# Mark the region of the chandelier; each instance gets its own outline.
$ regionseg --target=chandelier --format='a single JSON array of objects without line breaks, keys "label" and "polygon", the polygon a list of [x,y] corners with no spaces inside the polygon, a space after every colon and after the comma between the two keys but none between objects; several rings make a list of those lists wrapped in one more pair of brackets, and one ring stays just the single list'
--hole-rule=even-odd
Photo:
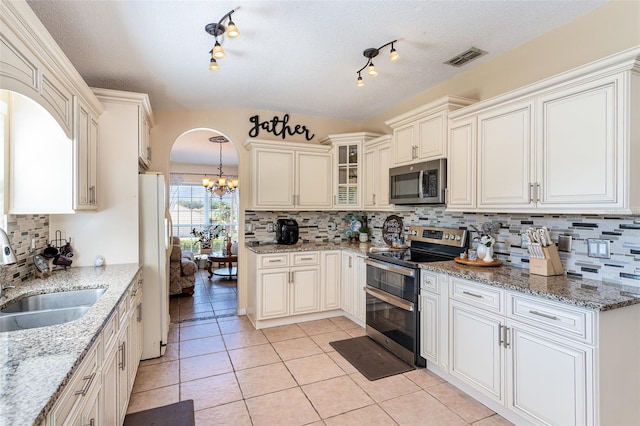
[{"label": "chandelier", "polygon": [[209,138],[210,142],[219,144],[219,154],[220,162],[218,168],[219,171],[217,179],[205,176],[202,180],[202,183],[206,190],[213,195],[221,197],[227,194],[233,193],[237,189],[239,182],[238,178],[229,179],[223,175],[222,168],[222,144],[229,142],[224,136],[216,136]]},{"label": "chandelier", "polygon": [[390,53],[389,57],[390,61],[395,61],[399,58],[399,54],[394,47],[394,43],[399,41],[396,39],[381,46],[377,48],[369,48],[364,51],[363,54],[367,59],[365,65],[356,72],[358,76],[356,84],[359,88],[360,87],[364,86],[364,81],[362,78],[361,73],[366,69],[366,73],[370,76],[374,77],[378,75],[377,69],[375,67],[373,63],[373,58],[378,56],[381,49],[390,45]]}]

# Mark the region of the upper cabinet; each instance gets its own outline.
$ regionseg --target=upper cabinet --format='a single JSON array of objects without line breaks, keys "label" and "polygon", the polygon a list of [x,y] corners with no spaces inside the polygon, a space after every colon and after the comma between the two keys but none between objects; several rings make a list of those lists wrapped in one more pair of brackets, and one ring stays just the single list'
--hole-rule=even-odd
[{"label": "upper cabinet", "polygon": [[364,177],[363,184],[363,208],[366,210],[393,210],[393,205],[389,203],[389,169],[391,165],[391,135],[385,135],[365,142],[363,148]]},{"label": "upper cabinet", "polygon": [[[0,89],[4,90],[3,97],[8,100],[8,134],[10,149],[8,181],[9,193],[9,212],[14,214],[27,213],[72,213],[79,210],[96,210],[98,205],[97,184],[97,135],[98,117],[103,113],[103,107],[25,1],[0,1]],[[50,179],[53,184],[48,186],[46,191],[42,191],[42,178]]]},{"label": "upper cabinet", "polygon": [[392,160],[393,166],[405,165],[428,160],[447,157],[447,145],[448,114],[460,108],[473,104],[476,100],[450,96],[445,97],[384,122],[393,129]]},{"label": "upper cabinet", "polygon": [[150,131],[153,124],[153,117],[148,97],[147,95],[140,99],[140,104],[138,108],[138,128],[138,156],[139,162],[142,168],[147,169],[149,168],[151,161]]},{"label": "upper cabinet", "polygon": [[633,119],[640,110],[640,67],[636,62],[640,49],[632,49],[524,88],[474,105],[450,114],[449,149],[448,210],[513,212],[526,211],[545,213],[640,213],[640,171],[632,165],[640,163],[640,143],[637,120]]},{"label": "upper cabinet", "polygon": [[333,154],[333,206],[338,209],[359,209],[363,207],[363,144],[382,135],[376,133],[360,132],[355,133],[351,133],[331,135],[319,142],[322,144],[331,145]]},{"label": "upper cabinet", "polygon": [[332,208],[332,155],[328,146],[314,144],[250,139],[245,142],[245,147],[252,151],[251,158],[252,179],[251,190],[252,209],[259,210],[280,210],[284,209],[307,210],[328,209]]}]

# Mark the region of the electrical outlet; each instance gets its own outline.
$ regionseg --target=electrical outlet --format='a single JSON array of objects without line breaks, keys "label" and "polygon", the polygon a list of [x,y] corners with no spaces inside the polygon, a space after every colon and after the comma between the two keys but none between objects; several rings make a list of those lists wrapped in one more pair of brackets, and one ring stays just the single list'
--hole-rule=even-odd
[{"label": "electrical outlet", "polygon": [[606,258],[606,259],[610,258],[610,241],[602,239],[587,239],[588,255],[589,257],[600,258]]},{"label": "electrical outlet", "polygon": [[269,222],[267,225],[267,232],[275,232],[275,227],[273,222]]},{"label": "electrical outlet", "polygon": [[331,231],[335,231],[337,228],[337,226],[335,222],[329,222],[328,225],[328,229]]},{"label": "electrical outlet", "polygon": [[524,249],[528,248],[528,246],[527,241],[525,237],[525,233],[521,234],[520,233],[521,240],[521,244],[520,244],[522,249]]}]

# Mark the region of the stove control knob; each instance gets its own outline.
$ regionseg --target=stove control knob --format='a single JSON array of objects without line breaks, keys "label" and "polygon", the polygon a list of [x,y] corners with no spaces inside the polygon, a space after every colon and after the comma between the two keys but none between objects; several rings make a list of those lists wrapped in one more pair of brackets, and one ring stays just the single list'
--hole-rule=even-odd
[{"label": "stove control knob", "polygon": [[449,234],[443,234],[443,237],[445,240],[449,239]]},{"label": "stove control knob", "polygon": [[455,238],[456,241],[460,241],[461,240],[461,236],[457,235]]}]

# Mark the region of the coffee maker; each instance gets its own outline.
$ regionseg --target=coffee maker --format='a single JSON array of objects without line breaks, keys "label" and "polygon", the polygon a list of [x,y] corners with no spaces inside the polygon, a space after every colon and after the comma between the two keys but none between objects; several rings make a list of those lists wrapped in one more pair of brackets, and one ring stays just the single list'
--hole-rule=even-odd
[{"label": "coffee maker", "polygon": [[293,219],[278,219],[276,225],[276,240],[278,244],[290,245],[294,244],[298,241],[299,233],[298,223]]}]

